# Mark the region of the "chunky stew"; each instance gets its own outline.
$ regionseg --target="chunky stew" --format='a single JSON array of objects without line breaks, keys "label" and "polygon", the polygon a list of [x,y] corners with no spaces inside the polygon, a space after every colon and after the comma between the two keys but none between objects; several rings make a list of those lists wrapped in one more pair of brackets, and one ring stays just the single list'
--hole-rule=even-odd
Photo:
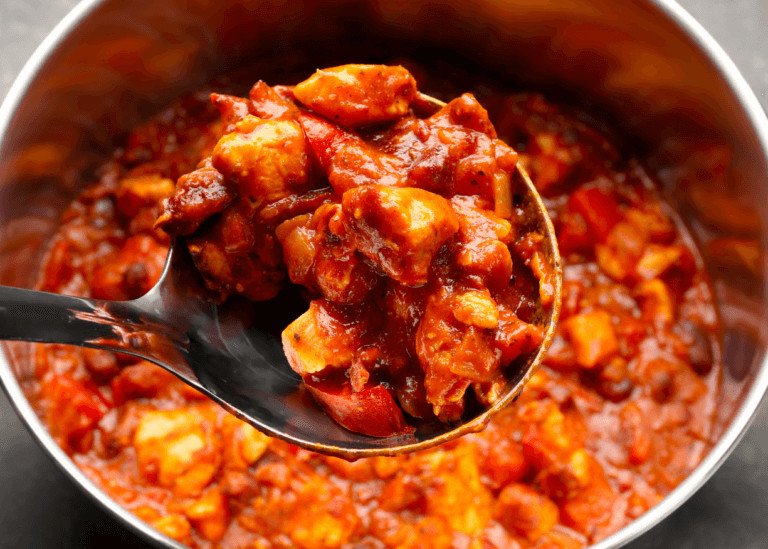
[{"label": "chunky stew", "polygon": [[[400,408],[412,417],[455,421],[463,416],[468,389],[482,407],[495,403],[508,383],[507,369],[517,358],[524,360],[542,341],[542,330],[530,321],[538,299],[551,306],[552,288],[541,247],[542,235],[522,230],[526,217],[512,182],[519,155],[498,137],[486,111],[471,94],[464,94],[424,120],[415,116],[410,105],[418,99],[415,80],[403,66],[346,65],[320,71],[292,88],[255,84],[247,98],[216,94],[211,98],[222,114],[223,135],[197,170],[183,177],[170,197],[163,201],[157,227],[173,236],[189,235],[188,249],[208,288],[224,297],[238,293],[256,301],[272,298],[281,288],[286,275],[311,298],[309,309],[286,328],[281,338],[287,359],[317,401],[345,428],[378,437],[412,431]],[[542,284],[531,285],[530,277],[514,275],[516,269],[538,276]]]},{"label": "chunky stew", "polygon": [[[391,548],[576,549],[608,536],[655,505],[694,469],[713,443],[713,421],[721,369],[713,295],[694,244],[641,164],[619,151],[603,128],[537,95],[491,94],[484,90],[497,133],[517,152],[545,198],[556,226],[566,266],[562,319],[545,362],[515,405],[500,413],[484,431],[424,452],[392,458],[373,458],[351,462],[312,453],[269,438],[234,418],[160,368],[128,356],[60,345],[32,345],[34,374],[23,380],[25,391],[55,439],[94,482],[119,503],[163,533],[192,547],[231,549],[369,549]],[[97,180],[69,205],[40,270],[39,289],[120,300],[137,297],[150,288],[160,273],[169,241],[168,233],[154,227],[164,199],[172,203],[193,177],[205,182],[206,205],[234,203],[216,166],[203,161],[213,155],[223,133],[235,126],[233,141],[254,130],[240,103],[206,91],[186,96],[135,129],[100,171]],[[254,298],[267,297],[283,282],[276,261],[280,235],[288,249],[295,234],[322,233],[339,205],[297,179],[304,201],[274,196],[276,217],[286,210],[311,217],[283,227],[276,241],[258,233],[252,242],[264,249],[241,291]],[[466,327],[478,325],[439,313],[448,290],[440,289],[429,298],[423,322]],[[487,217],[489,225],[507,227],[490,207],[490,198],[458,204],[453,214]],[[177,230],[188,231],[209,215],[206,210],[176,218]],[[256,84],[254,104],[264,95],[288,98],[288,89]],[[288,274],[306,276],[307,286],[321,292],[317,274],[294,264]],[[410,290],[389,277],[388,301],[406,299]],[[365,190],[374,202],[392,188],[384,186]],[[364,279],[368,263],[359,257],[350,263]],[[299,132],[281,113],[271,123]],[[221,288],[230,291],[224,271],[216,271]],[[237,123],[218,109],[245,114]],[[315,302],[315,314],[332,302]]]}]

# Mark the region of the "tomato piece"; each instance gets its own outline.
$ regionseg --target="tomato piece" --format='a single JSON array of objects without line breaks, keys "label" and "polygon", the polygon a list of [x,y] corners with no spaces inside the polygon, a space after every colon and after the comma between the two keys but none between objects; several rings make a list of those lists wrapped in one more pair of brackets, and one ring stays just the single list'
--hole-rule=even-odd
[{"label": "tomato piece", "polygon": [[350,431],[361,433],[375,437],[385,437],[402,434],[412,433],[415,429],[406,423],[402,412],[389,392],[383,385],[367,385],[362,391],[353,393],[350,382],[346,380],[340,384],[336,381],[332,382],[325,382],[309,376],[304,379],[305,384],[315,399],[326,411],[332,419]]},{"label": "tomato piece", "polygon": [[161,393],[171,385],[176,378],[169,372],[153,364],[143,360],[136,364],[124,367],[110,382],[113,393],[113,399],[116,405],[121,405],[133,398],[152,398]]},{"label": "tomato piece", "polygon": [[558,225],[557,238],[561,254],[565,256],[573,253],[588,252],[593,248],[594,244],[590,236],[588,226],[582,215],[575,212],[567,212],[562,215]]},{"label": "tomato piece", "polygon": [[54,291],[62,286],[73,277],[74,271],[72,266],[73,246],[66,240],[62,239],[57,241],[51,249],[49,253],[43,269],[42,285],[41,289],[45,291]]},{"label": "tomato piece", "polygon": [[89,380],[76,380],[67,375],[56,375],[45,384],[44,390],[51,405],[47,411],[49,425],[55,426],[56,432],[69,447],[78,447],[80,438],[93,429],[107,411],[111,405],[98,390],[95,384]]},{"label": "tomato piece", "polygon": [[588,227],[593,237],[604,243],[610,231],[622,218],[618,203],[614,196],[605,193],[596,186],[585,186],[572,193],[567,204],[570,210],[581,215]]}]

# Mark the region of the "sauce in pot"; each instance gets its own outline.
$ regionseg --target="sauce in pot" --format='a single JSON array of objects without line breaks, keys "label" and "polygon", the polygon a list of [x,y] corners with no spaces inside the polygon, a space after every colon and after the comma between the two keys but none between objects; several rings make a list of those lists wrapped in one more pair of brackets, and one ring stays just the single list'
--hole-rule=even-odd
[{"label": "sauce in pot", "polygon": [[[712,293],[699,255],[685,229],[662,199],[655,183],[635,159],[623,157],[604,134],[538,95],[494,96],[490,113],[500,137],[516,150],[549,205],[565,263],[564,301],[556,338],[543,365],[515,404],[498,415],[486,430],[422,453],[349,462],[308,452],[268,438],[234,418],[157,366],[123,355],[59,345],[35,345],[36,377],[24,381],[25,390],[51,433],[84,472],[119,503],[167,535],[195,548],[417,548],[576,549],[605,537],[655,505],[694,469],[709,450],[721,368]],[[165,259],[169,236],[153,227],[163,199],[173,194],[176,180],[213,152],[223,126],[219,113],[203,92],[187,96],[134,130],[92,184],[69,207],[51,244],[40,274],[40,290],[112,299],[138,298],[154,284]]]}]

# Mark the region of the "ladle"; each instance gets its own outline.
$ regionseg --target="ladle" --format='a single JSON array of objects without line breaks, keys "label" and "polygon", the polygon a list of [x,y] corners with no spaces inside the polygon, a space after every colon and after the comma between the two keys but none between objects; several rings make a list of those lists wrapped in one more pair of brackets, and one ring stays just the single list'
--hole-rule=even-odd
[{"label": "ladle", "polygon": [[[279,332],[286,324],[301,313],[303,304],[291,299],[286,292],[271,301],[256,303],[232,299],[220,306],[208,299],[182,238],[176,239],[170,248],[162,274],[157,284],[143,297],[130,301],[109,301],[60,295],[32,290],[0,286],[0,339],[77,345],[130,354],[152,362],[166,369],[234,414],[266,434],[310,450],[351,459],[377,455],[396,455],[427,448],[484,428],[491,417],[514,400],[538,367],[552,339],[560,307],[562,283],[562,269],[553,226],[541,199],[524,169],[519,165],[512,180],[530,222],[523,230],[535,230],[544,236],[544,252],[554,275],[554,301],[548,309],[540,306],[533,321],[543,329],[544,337],[540,346],[511,378],[503,395],[490,407],[466,418],[459,424],[445,424],[436,420],[415,422],[415,433],[385,438],[376,438],[348,431],[329,418],[302,389],[301,378],[291,370],[283,353]],[[446,104],[420,93],[419,103],[434,111]]]}]

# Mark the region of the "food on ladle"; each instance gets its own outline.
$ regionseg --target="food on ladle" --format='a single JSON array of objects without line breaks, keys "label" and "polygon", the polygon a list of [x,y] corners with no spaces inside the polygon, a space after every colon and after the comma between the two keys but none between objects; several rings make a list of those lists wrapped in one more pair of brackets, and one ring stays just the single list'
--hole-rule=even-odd
[{"label": "food on ladle", "polygon": [[[695,469],[721,434],[716,412],[729,393],[719,385],[723,373],[718,320],[712,289],[694,240],[660,192],[656,182],[617,137],[622,120],[585,123],[588,117],[536,95],[514,94],[476,76],[459,77],[460,71],[416,69],[423,91],[454,96],[454,89],[471,89],[488,109],[500,135],[514,147],[546,201],[556,228],[566,271],[562,318],[544,363],[527,385],[516,404],[501,411],[483,431],[428,450],[400,456],[361,459],[353,463],[308,451],[264,436],[159,367],[128,355],[65,345],[14,344],[10,357],[25,394],[56,442],[102,491],[136,516],[182,544],[199,549],[283,548],[314,549],[451,547],[581,549],[609,536],[659,503]],[[38,289],[77,296],[136,299],[155,284],[168,252],[168,235],[151,227],[158,215],[158,201],[189,180],[181,177],[211,153],[221,135],[223,121],[209,99],[211,90],[232,91],[218,82],[178,100],[135,128],[68,207],[41,260]],[[263,215],[290,218],[316,210],[328,195],[319,189],[298,200],[277,201]],[[710,149],[702,146],[688,167],[713,180]],[[221,182],[210,169],[200,191],[226,201]],[[210,216],[188,204],[190,224]],[[254,103],[265,105],[265,86],[257,84]],[[275,113],[289,108],[269,103]]]},{"label": "food on ladle", "polygon": [[[309,309],[285,329],[282,337],[286,358],[315,398],[337,422],[350,430],[383,437],[413,430],[404,416],[457,421],[465,411],[468,390],[482,407],[493,404],[501,394],[518,359],[523,360],[542,342],[542,330],[531,322],[532,303],[551,300],[543,268],[542,236],[522,229],[527,219],[512,181],[519,155],[498,137],[485,109],[467,93],[426,118],[416,117],[410,103],[417,98],[416,81],[400,66],[347,65],[319,71],[293,88],[256,83],[248,99],[216,94],[212,100],[222,113],[223,134],[197,170],[185,176],[163,205],[156,226],[173,236],[188,235],[188,249],[207,286],[223,299],[235,293],[256,301],[273,298],[288,280],[303,287],[311,301]],[[531,284],[531,277],[543,278],[544,284]]]}]

